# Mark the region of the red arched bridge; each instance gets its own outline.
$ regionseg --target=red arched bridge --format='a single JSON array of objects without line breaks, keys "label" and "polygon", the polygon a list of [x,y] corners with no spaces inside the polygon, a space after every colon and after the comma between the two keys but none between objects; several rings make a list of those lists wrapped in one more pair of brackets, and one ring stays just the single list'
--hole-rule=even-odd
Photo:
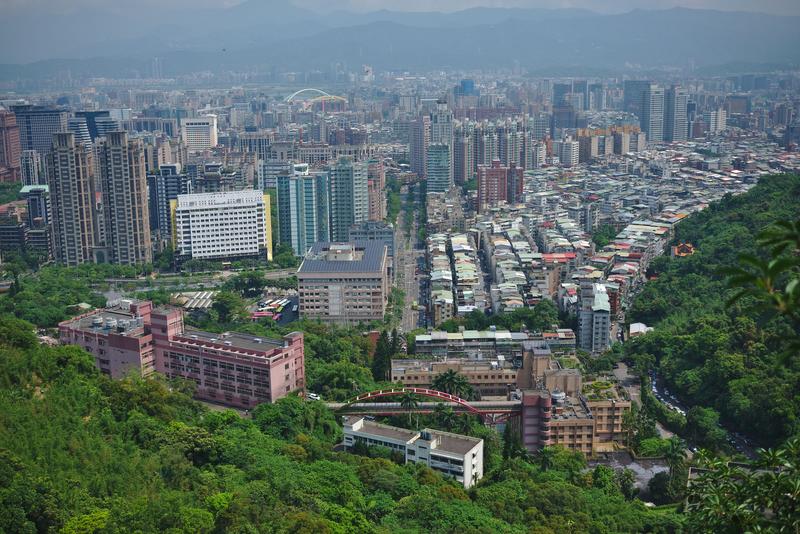
[{"label": "red arched bridge", "polygon": [[[444,404],[451,407],[458,413],[470,413],[478,416],[488,423],[494,423],[519,413],[521,405],[520,401],[491,400],[487,401],[469,401],[448,393],[426,388],[401,387],[396,388],[377,390],[362,394],[344,403],[327,403],[328,407],[342,414],[373,415],[395,415],[413,413],[433,413],[437,405]],[[379,402],[375,400],[390,397],[401,397],[409,394],[432,399],[432,401],[416,401],[413,407],[404,406],[402,402],[395,401]]]}]

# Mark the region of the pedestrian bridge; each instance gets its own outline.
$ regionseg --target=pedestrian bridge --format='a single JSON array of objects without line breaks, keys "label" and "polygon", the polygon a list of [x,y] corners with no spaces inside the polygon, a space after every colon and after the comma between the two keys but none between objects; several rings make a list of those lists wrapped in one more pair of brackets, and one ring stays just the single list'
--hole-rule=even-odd
[{"label": "pedestrian bridge", "polygon": [[[457,413],[467,413],[479,416],[489,425],[519,414],[521,407],[521,402],[517,400],[511,401],[501,400],[469,401],[448,393],[425,388],[402,387],[383,390],[378,390],[362,394],[346,402],[341,403],[329,402],[325,405],[340,414],[371,415],[386,416],[413,413],[421,413],[425,414],[434,412],[437,406],[442,405],[449,406]],[[394,400],[386,401],[381,399],[405,396],[409,394],[430,399],[416,401],[413,406],[405,406],[400,401]]]}]

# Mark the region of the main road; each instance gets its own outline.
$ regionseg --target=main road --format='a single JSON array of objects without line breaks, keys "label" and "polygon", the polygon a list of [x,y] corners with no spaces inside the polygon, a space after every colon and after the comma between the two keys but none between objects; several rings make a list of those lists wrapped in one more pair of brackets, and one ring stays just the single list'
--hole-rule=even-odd
[{"label": "main road", "polygon": [[[400,332],[407,333],[416,328],[419,320],[419,312],[412,307],[413,302],[419,303],[419,281],[417,273],[417,266],[418,258],[422,257],[423,251],[416,249],[418,238],[418,223],[416,215],[416,210],[419,205],[417,199],[410,196],[409,187],[404,185],[401,190],[402,208],[398,216],[395,232],[395,285],[404,291],[405,299],[400,327]],[[406,222],[410,216],[410,234],[406,234]]]}]

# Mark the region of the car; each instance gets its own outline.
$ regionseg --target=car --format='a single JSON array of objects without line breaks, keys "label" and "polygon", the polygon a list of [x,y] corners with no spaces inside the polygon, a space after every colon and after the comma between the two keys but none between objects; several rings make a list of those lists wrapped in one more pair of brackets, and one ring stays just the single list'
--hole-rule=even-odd
[{"label": "car", "polygon": [[320,401],[321,399],[320,395],[319,395],[315,393],[311,392],[306,395],[308,400],[316,401]]}]

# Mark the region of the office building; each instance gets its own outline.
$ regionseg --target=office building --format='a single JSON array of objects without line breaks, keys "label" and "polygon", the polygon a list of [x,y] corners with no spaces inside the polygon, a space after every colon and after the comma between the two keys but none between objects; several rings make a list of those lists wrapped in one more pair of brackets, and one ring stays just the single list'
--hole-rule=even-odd
[{"label": "office building", "polygon": [[27,204],[27,218],[25,222],[27,234],[27,246],[29,250],[39,253],[46,259],[52,258],[52,209],[48,185],[36,184],[38,185],[24,185],[20,192],[20,198],[25,199]]},{"label": "office building", "polygon": [[20,161],[21,179],[23,185],[28,185],[47,184],[46,175],[43,161],[41,155],[36,150],[26,150],[21,153]]},{"label": "office building", "polygon": [[97,145],[97,162],[104,209],[107,261],[114,264],[131,265],[151,263],[152,258],[149,208],[143,144],[140,139],[129,139],[126,131],[107,133]]},{"label": "office building", "polygon": [[14,113],[0,109],[0,181],[5,182],[16,182],[21,180],[20,159],[21,155],[20,132]]},{"label": "office building", "polygon": [[183,259],[228,259],[246,257],[261,257],[270,260],[272,255],[272,244],[270,210],[270,197],[262,192],[253,190],[180,195],[172,202],[173,234],[173,242],[177,256]]},{"label": "office building", "polygon": [[623,111],[629,112],[641,118],[643,108],[644,96],[645,91],[651,86],[652,82],[648,80],[625,80],[623,86]]},{"label": "office building", "polygon": [[341,324],[355,324],[383,319],[387,307],[389,288],[387,247],[378,241],[359,241],[351,243],[338,243],[318,242],[308,251],[298,271],[299,310],[301,317]]},{"label": "office building", "polygon": [[451,146],[447,144],[441,143],[435,144],[431,143],[428,147],[427,156],[427,193],[448,191],[453,186],[451,159]]},{"label": "office building", "polygon": [[640,125],[642,130],[646,135],[647,141],[651,143],[656,143],[663,142],[664,138],[664,88],[655,84],[651,84],[644,90],[642,101],[642,110],[640,118]]},{"label": "office building", "polygon": [[132,373],[147,377],[157,372],[170,379],[178,378],[195,382],[195,398],[242,409],[249,409],[261,403],[275,401],[305,386],[303,333],[293,332],[280,339],[267,339],[234,332],[210,333],[185,327],[182,309],[154,308],[150,301],[120,300],[103,309],[87,313],[59,324],[59,339],[62,344],[78,345],[92,355],[101,372],[113,378],[122,378]]},{"label": "office building", "polygon": [[328,172],[319,171],[314,173],[298,174],[286,174],[277,176],[277,201],[280,238],[281,243],[290,244],[296,256],[303,256],[313,244],[319,241],[329,241],[328,220],[329,214],[328,191]]},{"label": "office building", "polygon": [[[111,118],[110,111],[106,110],[85,110],[75,112],[75,117],[82,119],[86,125],[92,142],[110,131],[120,131],[119,123]],[[117,126],[112,130],[106,129],[112,125]]]},{"label": "office building", "polygon": [[15,114],[20,136],[21,150],[35,150],[44,155],[50,152],[53,145],[53,137],[55,133],[67,131],[68,112],[64,109],[52,106],[25,105],[11,106],[11,111]]},{"label": "office building", "polygon": [[688,120],[687,116],[688,96],[687,92],[682,88],[677,86],[673,86],[665,92],[664,129],[664,140],[668,142],[683,141],[688,140]]},{"label": "office building", "polygon": [[208,115],[203,117],[191,118],[184,118],[181,122],[181,133],[183,142],[187,149],[191,152],[203,151],[217,146],[218,142],[217,123],[217,115]]},{"label": "office building", "polygon": [[349,230],[352,225],[368,220],[368,171],[366,163],[358,162],[349,157],[340,157],[329,169],[330,233],[332,241],[347,241],[349,234]]},{"label": "office building", "polygon": [[48,149],[48,170],[47,174],[52,206],[54,254],[56,261],[69,266],[76,266],[93,260],[94,237],[95,237],[93,214],[95,200],[94,187],[94,160],[92,150],[85,145],[76,143],[74,134],[69,132],[53,134],[52,139],[52,151]]},{"label": "office building", "polygon": [[467,489],[475,485],[483,476],[483,439],[430,429],[416,431],[382,424],[360,417],[348,416],[343,424],[345,450],[352,450],[360,443],[364,445],[385,447],[402,455],[406,462],[421,463],[448,476],[453,477]]}]

